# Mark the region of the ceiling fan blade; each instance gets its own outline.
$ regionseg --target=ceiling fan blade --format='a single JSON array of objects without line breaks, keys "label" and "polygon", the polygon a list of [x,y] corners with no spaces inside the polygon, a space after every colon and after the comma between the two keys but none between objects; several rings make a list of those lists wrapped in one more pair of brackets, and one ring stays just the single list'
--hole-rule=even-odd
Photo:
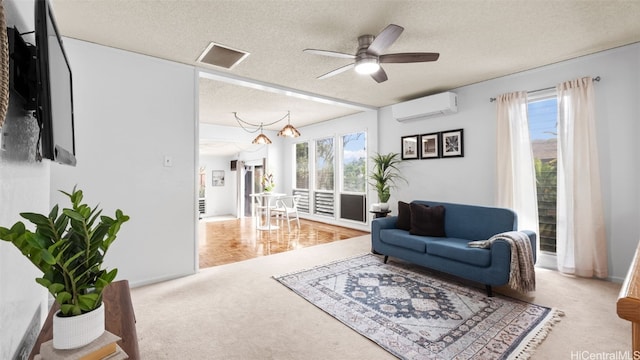
[{"label": "ceiling fan blade", "polygon": [[311,49],[304,49],[303,52],[319,55],[334,57],[351,59],[355,59],[355,55],[338,52],[325,50]]},{"label": "ceiling fan blade", "polygon": [[378,71],[370,75],[377,83],[380,83],[386,81],[388,78],[386,73],[382,67],[380,67]]},{"label": "ceiling fan blade", "polygon": [[376,36],[374,40],[367,49],[367,53],[375,55],[379,55],[383,52],[396,41],[396,39],[400,36],[404,29],[403,27],[393,24],[389,24],[381,33]]},{"label": "ceiling fan blade", "polygon": [[355,63],[352,63],[336,69],[318,77],[316,78],[319,79],[323,79],[334,76],[336,75],[352,68],[355,66]]},{"label": "ceiling fan blade", "polygon": [[379,63],[406,63],[425,62],[436,61],[439,57],[439,53],[403,53],[387,54],[379,56]]}]

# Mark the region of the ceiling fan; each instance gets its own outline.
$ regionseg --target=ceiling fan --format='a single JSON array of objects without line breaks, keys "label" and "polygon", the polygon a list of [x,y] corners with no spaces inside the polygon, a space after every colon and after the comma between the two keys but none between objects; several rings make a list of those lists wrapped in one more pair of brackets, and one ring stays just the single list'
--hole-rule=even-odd
[{"label": "ceiling fan", "polygon": [[394,24],[390,24],[381,32],[377,36],[369,35],[363,35],[358,38],[358,49],[356,55],[326,50],[310,49],[304,49],[303,52],[320,55],[350,59],[354,59],[355,62],[336,69],[318,77],[318,79],[325,79],[333,76],[353,68],[359,73],[364,74],[369,74],[377,83],[385,82],[388,78],[386,73],[380,64],[385,63],[408,63],[436,61],[439,57],[439,53],[426,53],[422,52],[406,53],[382,54],[385,50],[393,44],[401,34],[404,28]]}]

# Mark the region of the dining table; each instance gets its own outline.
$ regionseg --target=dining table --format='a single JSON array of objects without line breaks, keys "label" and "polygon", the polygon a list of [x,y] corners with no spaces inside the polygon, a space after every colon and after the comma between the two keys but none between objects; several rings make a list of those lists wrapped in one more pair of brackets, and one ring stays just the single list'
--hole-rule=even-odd
[{"label": "dining table", "polygon": [[278,198],[286,195],[285,193],[265,192],[261,192],[259,193],[254,193],[249,195],[254,199],[254,212],[258,215],[257,211],[261,210],[265,210],[266,220],[266,224],[261,223],[259,215],[257,217],[256,228],[259,230],[268,231],[280,229],[278,225],[272,225],[271,220],[271,209],[275,208],[275,202]]}]

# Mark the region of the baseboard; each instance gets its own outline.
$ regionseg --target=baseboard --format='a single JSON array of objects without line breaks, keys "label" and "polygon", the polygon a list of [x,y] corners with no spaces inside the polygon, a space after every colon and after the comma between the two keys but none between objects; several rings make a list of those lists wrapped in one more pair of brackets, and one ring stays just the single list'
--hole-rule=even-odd
[{"label": "baseboard", "polygon": [[196,274],[194,272],[188,272],[166,276],[136,281],[129,281],[130,288],[135,288],[162,282],[176,279]]}]

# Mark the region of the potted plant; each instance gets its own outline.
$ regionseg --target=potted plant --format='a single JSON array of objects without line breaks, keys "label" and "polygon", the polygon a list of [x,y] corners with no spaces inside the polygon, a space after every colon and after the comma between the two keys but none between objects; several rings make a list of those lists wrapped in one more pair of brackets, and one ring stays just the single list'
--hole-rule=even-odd
[{"label": "potted plant", "polygon": [[[41,278],[36,278],[36,282],[48,289],[60,307],[53,320],[53,346],[57,349],[71,349],[86,345],[104,333],[104,308],[102,304],[102,295],[104,288],[114,280],[118,269],[107,270],[102,267],[104,257],[123,223],[129,220],[129,216],[123,214],[122,210],[116,210],[114,218],[102,215],[102,210],[82,203],[83,193],[74,187],[72,194],[60,191],[69,197],[72,206],[59,211],[58,205],[54,206],[48,215],[26,212],[19,215],[35,225],[35,231],[28,230],[22,222],[17,222],[10,228],[0,227],[0,239],[11,242],[44,274]],[[86,328],[76,323],[87,319],[95,321],[98,328]]]},{"label": "potted plant", "polygon": [[264,175],[261,180],[261,183],[265,192],[271,192],[273,191],[275,187],[275,183],[274,179],[273,174],[269,173]]},{"label": "potted plant", "polygon": [[403,161],[398,153],[381,154],[377,153],[371,158],[374,164],[373,170],[370,175],[371,185],[374,186],[377,192],[380,204],[377,204],[380,210],[384,211],[388,210],[388,201],[390,197],[390,193],[391,189],[397,186],[397,181],[401,180],[407,182],[400,173],[399,164]]}]

